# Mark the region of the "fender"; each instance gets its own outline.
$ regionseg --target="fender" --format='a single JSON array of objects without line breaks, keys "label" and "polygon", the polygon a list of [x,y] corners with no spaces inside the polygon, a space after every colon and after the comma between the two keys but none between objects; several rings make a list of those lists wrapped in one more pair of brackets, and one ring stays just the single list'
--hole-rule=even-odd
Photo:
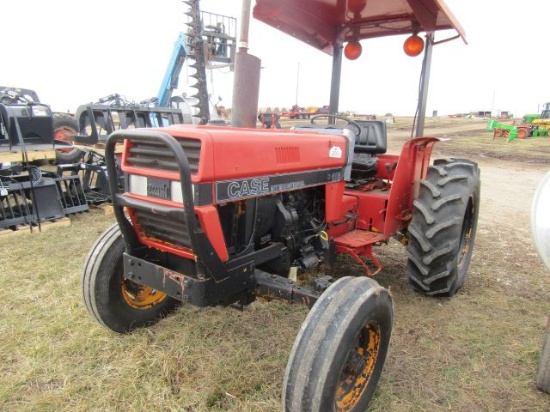
[{"label": "fender", "polygon": [[410,139],[404,144],[392,177],[393,184],[390,190],[389,200],[386,214],[386,218],[384,230],[384,235],[389,238],[399,230],[407,227],[411,217],[413,199],[418,193],[420,182],[426,175],[427,169],[430,163],[430,158],[433,147],[440,139],[433,137],[422,137]]}]

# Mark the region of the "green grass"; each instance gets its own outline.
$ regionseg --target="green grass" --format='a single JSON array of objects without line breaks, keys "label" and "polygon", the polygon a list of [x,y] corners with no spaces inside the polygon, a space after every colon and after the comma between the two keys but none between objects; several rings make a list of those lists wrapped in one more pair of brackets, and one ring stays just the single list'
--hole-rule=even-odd
[{"label": "green grass", "polygon": [[[6,411],[172,410],[195,411],[278,411],[285,364],[295,336],[306,314],[305,308],[277,303],[257,302],[242,311],[230,308],[197,309],[185,305],[155,326],[127,335],[119,335],[104,329],[87,314],[80,295],[80,276],[86,253],[99,233],[112,222],[96,211],[73,217],[71,226],[34,234],[26,233],[0,239],[2,247],[0,286],[5,293],[0,309],[0,403]],[[380,249],[380,258],[385,264],[385,270],[378,280],[391,290],[395,301],[395,322],[391,350],[371,409],[377,411],[485,410],[490,411],[546,411],[550,406],[550,399],[536,390],[533,383],[546,317],[550,312],[544,271],[533,253],[523,257],[523,267],[529,269],[518,273],[506,245],[493,244],[493,232],[481,229],[469,279],[463,291],[451,299],[430,299],[412,292],[405,279],[404,249],[396,241]],[[358,274],[358,269],[350,259],[340,258],[341,269]],[[511,243],[520,244],[511,231],[503,233]]]}]

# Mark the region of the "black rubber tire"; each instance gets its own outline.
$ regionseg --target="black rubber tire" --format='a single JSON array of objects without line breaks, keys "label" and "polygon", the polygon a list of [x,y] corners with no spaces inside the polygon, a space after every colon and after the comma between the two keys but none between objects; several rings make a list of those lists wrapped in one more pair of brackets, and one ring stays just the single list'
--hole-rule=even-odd
[{"label": "black rubber tire", "polygon": [[[371,399],[381,374],[390,343],[393,323],[393,307],[391,295],[374,280],[364,277],[345,277],[338,280],[327,289],[313,307],[304,322],[296,338],[287,364],[282,393],[283,410],[288,412],[354,411],[365,411]],[[355,349],[369,347],[364,357],[358,357]],[[347,379],[351,379],[355,386],[341,387]],[[344,395],[352,397],[346,405],[342,404]],[[351,371],[350,366],[358,366],[361,370]],[[375,332],[374,339],[370,333],[372,328]],[[366,340],[365,333],[369,333],[370,339]],[[370,349],[369,343],[375,347]],[[361,362],[353,364],[353,360]],[[363,384],[358,383],[364,378]]]},{"label": "black rubber tire", "polygon": [[[59,136],[62,132],[65,136],[62,141],[73,143],[72,139],[68,138],[72,135],[78,135],[78,122],[73,118],[65,116],[54,116],[53,119],[54,139]],[[56,160],[58,164],[67,164],[76,163],[80,161],[85,153],[81,150],[73,147],[69,149],[60,149],[56,150]]]},{"label": "black rubber tire", "polygon": [[410,283],[416,291],[425,295],[436,296],[452,296],[463,286],[470,263],[475,241],[480,201],[480,172],[477,163],[464,159],[452,159],[448,160],[436,160],[433,166],[428,167],[426,179],[421,181],[419,193],[413,203],[414,207],[413,216],[408,229],[408,274]]},{"label": "black rubber tire", "polygon": [[97,240],[87,256],[82,281],[82,290],[84,303],[90,314],[101,324],[107,328],[120,333],[127,333],[137,328],[152,325],[171,311],[180,302],[168,296],[155,305],[145,308],[137,309],[129,305],[123,296],[123,263],[122,259],[125,246],[119,227],[115,224],[106,230]]},{"label": "black rubber tire", "polygon": [[541,355],[538,366],[536,377],[536,385],[539,389],[545,393],[550,394],[550,320],[549,318],[546,333],[545,331]]},{"label": "black rubber tire", "polygon": [[529,137],[530,137],[530,130],[527,128],[518,128],[517,131],[517,138],[520,139],[525,139]]}]

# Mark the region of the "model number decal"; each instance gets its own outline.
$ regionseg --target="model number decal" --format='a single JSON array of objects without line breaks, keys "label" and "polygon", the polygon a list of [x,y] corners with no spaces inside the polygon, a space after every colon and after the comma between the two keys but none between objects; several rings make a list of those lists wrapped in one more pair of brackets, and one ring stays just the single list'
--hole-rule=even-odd
[{"label": "model number decal", "polygon": [[333,172],[330,177],[330,180],[334,182],[342,179],[342,172],[338,171],[339,172]]}]

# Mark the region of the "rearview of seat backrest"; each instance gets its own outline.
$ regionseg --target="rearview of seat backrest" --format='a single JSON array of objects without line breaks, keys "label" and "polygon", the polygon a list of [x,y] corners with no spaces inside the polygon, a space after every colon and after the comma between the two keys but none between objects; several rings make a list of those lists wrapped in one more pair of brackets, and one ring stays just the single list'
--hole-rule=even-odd
[{"label": "rearview of seat backrest", "polygon": [[361,120],[355,120],[355,122],[361,126],[361,134],[356,139],[354,151],[358,153],[381,154],[387,152],[387,127],[385,122],[376,120],[371,121]]}]

